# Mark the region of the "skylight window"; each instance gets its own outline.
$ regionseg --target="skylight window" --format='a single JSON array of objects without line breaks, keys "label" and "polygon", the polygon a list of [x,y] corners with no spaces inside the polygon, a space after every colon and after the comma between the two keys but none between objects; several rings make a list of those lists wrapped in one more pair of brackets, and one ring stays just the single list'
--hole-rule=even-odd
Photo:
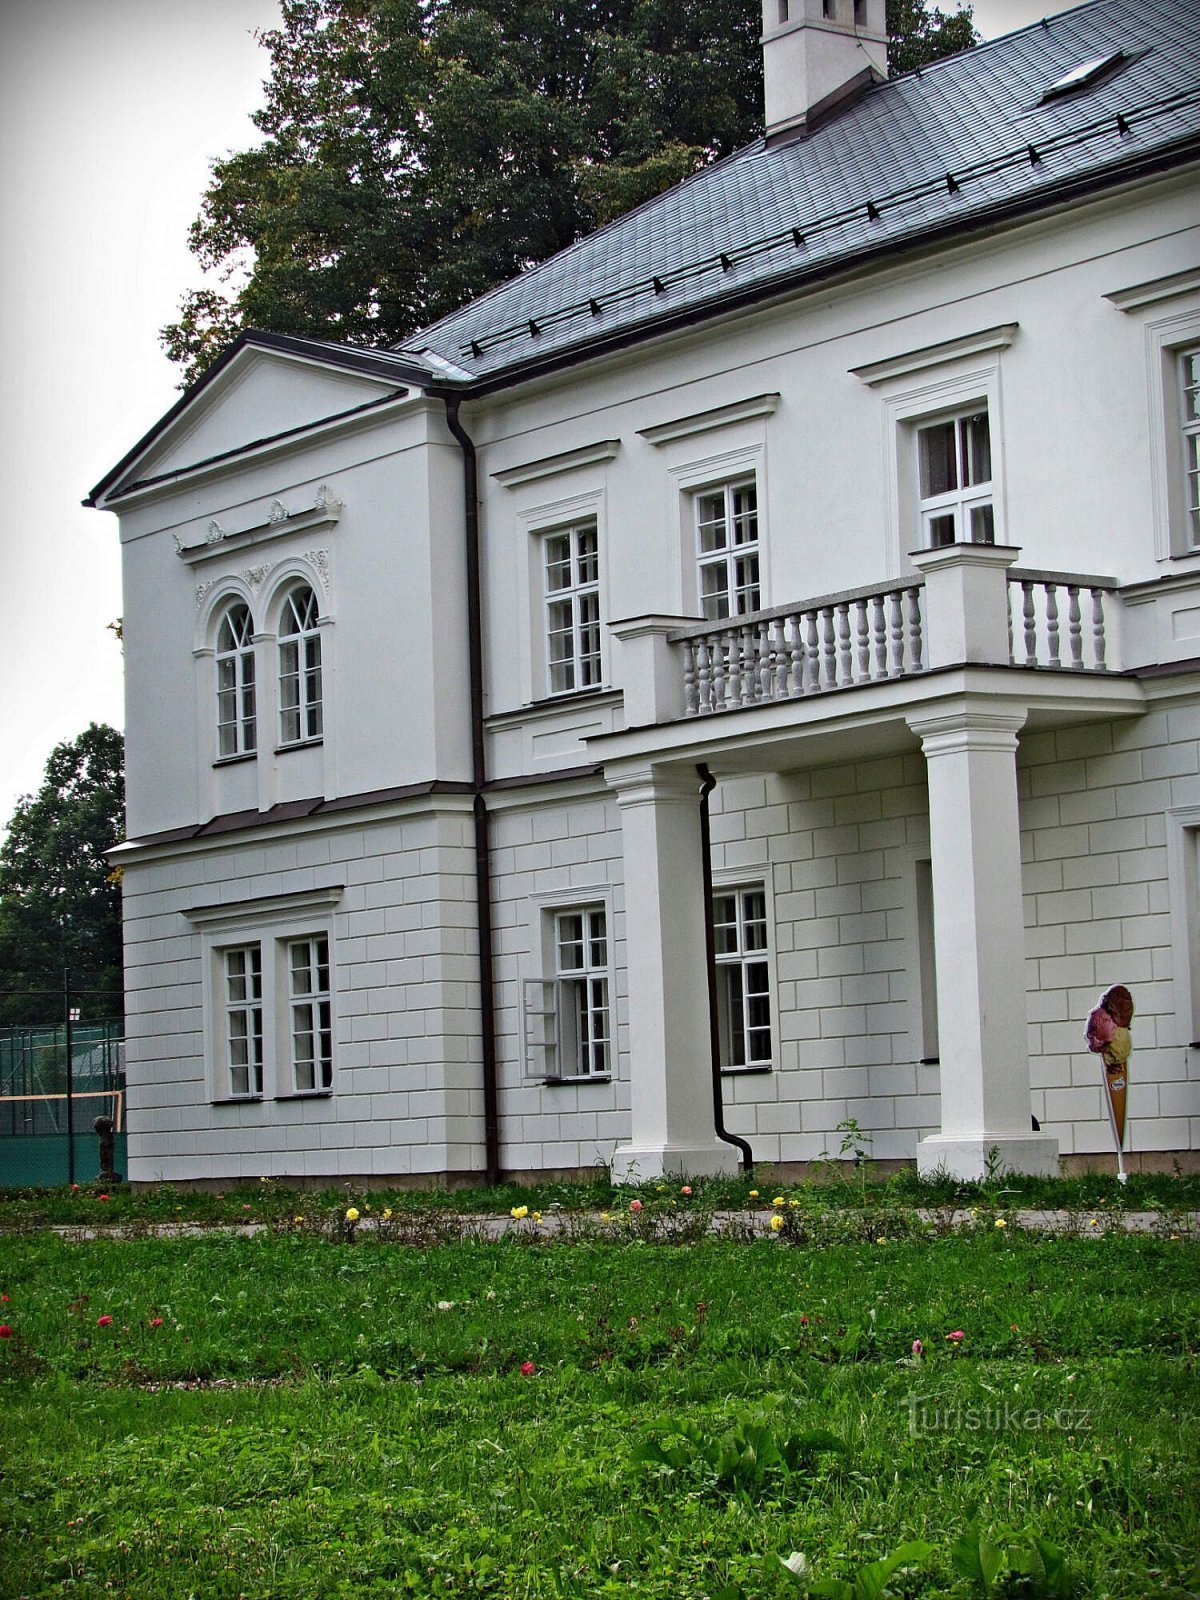
[{"label": "skylight window", "polygon": [[1125,61],[1125,51],[1117,50],[1107,55],[1090,59],[1077,65],[1047,88],[1042,97],[1043,102],[1090,87]]}]

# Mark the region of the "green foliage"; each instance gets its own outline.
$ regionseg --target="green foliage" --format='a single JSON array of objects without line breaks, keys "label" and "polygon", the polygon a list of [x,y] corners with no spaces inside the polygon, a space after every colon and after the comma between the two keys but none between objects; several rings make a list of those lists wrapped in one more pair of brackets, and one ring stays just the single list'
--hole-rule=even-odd
[{"label": "green foliage", "polygon": [[122,1014],[121,893],[106,853],[124,837],[123,738],[108,726],[92,724],[77,739],[57,745],[49,757],[38,794],[20,799],[0,851],[0,1024],[26,1024],[61,1020],[64,969],[68,969],[86,1021]]},{"label": "green foliage", "polygon": [[892,76],[910,72],[934,61],[972,47],[979,40],[974,31],[972,9],[969,5],[950,13],[924,0],[887,0],[887,25],[889,36],[889,69]]},{"label": "green foliage", "polygon": [[712,1488],[761,1496],[774,1481],[811,1473],[819,1455],[846,1452],[845,1442],[825,1428],[775,1435],[766,1421],[749,1416],[740,1418],[730,1430],[717,1435],[690,1417],[656,1425],[652,1434],[635,1447],[632,1456],[633,1466],[648,1469],[658,1481],[673,1485],[676,1479],[694,1480]]},{"label": "green foliage", "polygon": [[[760,13],[755,0],[560,0],[282,0],[282,24],[262,37],[271,60],[264,107],[253,115],[262,143],[217,161],[190,236],[190,248],[221,285],[189,292],[162,337],[169,356],[196,378],[241,328],[256,327],[372,345],[394,343],[761,133]],[[897,71],[974,42],[969,8],[948,21],[921,0],[888,0]]]}]

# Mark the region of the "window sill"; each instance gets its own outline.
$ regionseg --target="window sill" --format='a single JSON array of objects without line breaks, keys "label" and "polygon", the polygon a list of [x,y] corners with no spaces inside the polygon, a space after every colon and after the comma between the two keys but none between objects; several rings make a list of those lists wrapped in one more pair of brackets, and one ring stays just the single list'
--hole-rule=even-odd
[{"label": "window sill", "polygon": [[577,1087],[581,1085],[607,1085],[613,1082],[612,1074],[590,1074],[579,1076],[547,1078],[540,1080],[541,1086],[546,1088],[567,1087]]},{"label": "window sill", "polygon": [[722,1077],[734,1077],[758,1075],[767,1075],[774,1071],[773,1063],[742,1066],[724,1066],[720,1069]]},{"label": "window sill", "polygon": [[276,745],[274,753],[278,756],[292,751],[309,748],[318,747],[323,744],[323,736]]},{"label": "window sill", "polygon": [[210,1103],[214,1106],[230,1106],[262,1104],[264,1100],[264,1095],[260,1094],[221,1097],[212,1099]]},{"label": "window sill", "polygon": [[277,1094],[273,1098],[277,1101],[287,1101],[321,1099],[332,1099],[333,1092],[332,1088],[328,1088]]},{"label": "window sill", "polygon": [[212,764],[214,768],[220,768],[257,761],[257,751],[250,751],[233,755],[216,758]]}]

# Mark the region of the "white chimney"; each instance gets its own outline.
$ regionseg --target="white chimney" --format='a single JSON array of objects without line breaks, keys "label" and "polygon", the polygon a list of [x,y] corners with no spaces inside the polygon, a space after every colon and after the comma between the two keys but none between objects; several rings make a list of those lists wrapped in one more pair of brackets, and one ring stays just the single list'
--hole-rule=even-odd
[{"label": "white chimney", "polygon": [[763,0],[763,36],[766,137],[769,143],[806,132],[825,113],[887,76],[886,0]]}]

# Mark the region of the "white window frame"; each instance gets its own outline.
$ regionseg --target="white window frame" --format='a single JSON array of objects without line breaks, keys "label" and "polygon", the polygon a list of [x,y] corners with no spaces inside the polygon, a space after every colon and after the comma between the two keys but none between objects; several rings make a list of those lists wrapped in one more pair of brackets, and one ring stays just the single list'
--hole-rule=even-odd
[{"label": "white window frame", "polygon": [[[218,615],[215,640],[217,760],[232,760],[254,755],[257,751],[257,694],[253,615],[246,601],[238,597],[225,604]],[[244,627],[235,628],[233,619],[239,615],[244,621]],[[233,716],[224,715],[227,706]]]},{"label": "white window frame", "polygon": [[[1200,805],[1169,808],[1166,813],[1168,872],[1172,941],[1174,1009],[1180,1045],[1186,1047],[1200,1043]],[[1160,1038],[1159,1044],[1170,1042]]]},{"label": "white window frame", "polygon": [[[515,517],[518,557],[516,574],[520,585],[514,599],[516,637],[514,642],[520,677],[528,704],[569,699],[569,693],[558,695],[549,693],[550,673],[546,603],[545,551],[543,539],[568,527],[594,525],[597,533],[598,563],[598,606],[602,630],[604,618],[609,615],[606,533],[606,495],[603,486],[517,508]],[[611,666],[601,643],[601,674]],[[520,481],[514,492],[522,495],[529,492],[528,483]],[[589,688],[589,692],[605,687],[605,678]],[[543,480],[535,480],[544,494],[546,486]],[[588,470],[596,470],[593,463],[587,462]]]},{"label": "white window frame", "polygon": [[260,941],[252,942],[226,947],[220,951],[220,979],[223,997],[221,1038],[225,1063],[227,1098],[258,1100],[264,1095],[264,1020],[263,949]]},{"label": "white window frame", "polygon": [[[739,878],[728,881],[713,880],[713,908],[721,1072],[727,1074],[762,1072],[776,1066],[779,1020],[773,954],[774,907],[768,882]],[[755,1054],[752,1035],[763,1031],[763,1023],[752,1023],[745,998],[751,993],[747,979],[752,968],[762,968],[766,988],[755,993],[765,994],[768,1010],[766,1027],[770,1048],[765,1054]],[[717,901],[732,898],[736,912],[733,921],[717,919]],[[748,917],[748,897],[762,896],[763,917]],[[763,942],[760,946],[747,941],[747,927],[761,925]],[[733,930],[733,946],[722,951],[722,928]],[[740,1006],[740,1022],[735,1014]]]},{"label": "white window frame", "polygon": [[[324,733],[322,640],[320,629],[320,602],[315,588],[308,581],[289,585],[281,598],[277,631],[279,744],[281,749],[321,742]],[[298,598],[306,595],[308,599],[302,610]]]},{"label": "white window frame", "polygon": [[[991,450],[991,421],[986,402],[918,421],[912,428],[917,455],[916,469],[921,548],[930,549],[961,543],[995,544],[994,478]],[[930,447],[933,436],[949,429],[953,455],[949,475],[952,480],[944,489],[933,490],[926,478],[931,462]],[[976,425],[982,417],[986,429],[987,475],[977,477]]]},{"label": "white window frame", "polygon": [[299,1096],[329,1092],[333,1082],[333,1037],[330,944],[328,933],[320,932],[282,941],[287,984],[288,1058],[291,1092]]},{"label": "white window frame", "polygon": [[[596,521],[589,517],[541,532],[540,539],[547,694],[553,698],[601,687],[603,680],[599,531]],[[552,561],[552,551],[565,545],[565,556]],[[555,572],[562,574],[566,581],[554,584]]]},{"label": "white window frame", "polygon": [[1184,555],[1200,554],[1200,342],[1177,351],[1180,430],[1182,441],[1182,483],[1183,491],[1182,526],[1184,534]]},{"label": "white window frame", "polygon": [[[753,474],[696,489],[692,493],[698,602],[703,617],[714,622],[747,615],[762,609],[762,566],[757,481]],[[706,529],[724,529],[723,543],[706,545]],[[716,587],[708,588],[707,579],[712,573],[724,579]],[[753,537],[738,537],[747,524],[752,523]],[[754,578],[748,578],[743,566],[752,562]],[[754,503],[744,503],[748,493]]]},{"label": "white window frame", "polygon": [[[531,947],[541,975],[524,979],[522,996],[524,1069],[527,1081],[581,1085],[611,1083],[617,1077],[617,1054],[613,918],[607,889],[598,891],[567,891],[540,900],[531,907],[534,920],[531,930]],[[562,920],[576,916],[583,918],[583,964],[563,964]],[[603,919],[604,950],[600,959],[594,958],[591,919]],[[603,1044],[603,1055],[581,1062],[581,1055]],[[601,1029],[595,1030],[596,1013],[604,1015]]]},{"label": "white window frame", "polygon": [[[339,885],[302,893],[193,908],[184,914],[201,937],[203,1030],[210,1098],[216,1105],[300,1098],[327,1098],[336,1091],[338,1062],[337,951],[335,912],[344,892]],[[260,1093],[240,1093],[233,1087],[230,1015],[237,1003],[229,992],[227,957],[231,951],[260,950],[261,1036],[262,1082]],[[329,1039],[311,1088],[297,1081],[293,1007],[317,1003],[326,1008],[318,1026]],[[328,988],[315,995],[293,995],[291,949],[320,940],[327,950]]]}]

